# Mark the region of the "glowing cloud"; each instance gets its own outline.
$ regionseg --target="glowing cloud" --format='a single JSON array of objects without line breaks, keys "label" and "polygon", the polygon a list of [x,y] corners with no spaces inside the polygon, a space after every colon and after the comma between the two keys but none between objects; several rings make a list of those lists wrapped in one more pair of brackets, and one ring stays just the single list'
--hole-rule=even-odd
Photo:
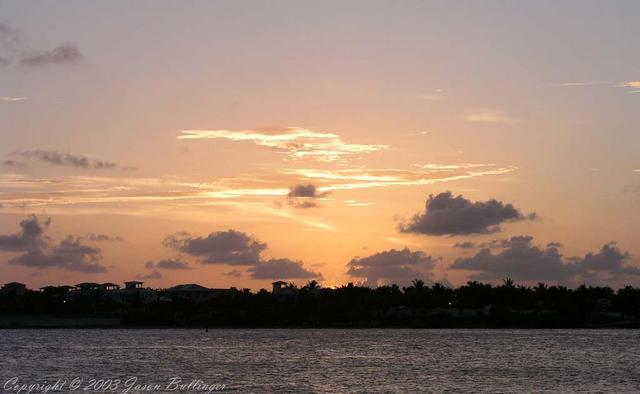
[{"label": "glowing cloud", "polygon": [[479,110],[481,111],[473,112],[469,113],[463,117],[464,120],[472,122],[495,123],[507,123],[512,122],[515,120],[502,111],[490,110]]},{"label": "glowing cloud", "polygon": [[27,100],[27,97],[18,97],[2,96],[1,98],[0,96],[0,101],[7,102],[15,102]]},{"label": "glowing cloud", "polygon": [[374,152],[388,149],[388,145],[374,145],[346,143],[337,134],[320,132],[298,127],[287,127],[285,128],[262,128],[251,130],[234,131],[230,130],[181,130],[182,134],[176,138],[181,139],[225,139],[233,141],[247,141],[262,146],[268,147],[287,154],[289,159],[299,159],[308,158],[320,161],[339,161],[343,156]]}]

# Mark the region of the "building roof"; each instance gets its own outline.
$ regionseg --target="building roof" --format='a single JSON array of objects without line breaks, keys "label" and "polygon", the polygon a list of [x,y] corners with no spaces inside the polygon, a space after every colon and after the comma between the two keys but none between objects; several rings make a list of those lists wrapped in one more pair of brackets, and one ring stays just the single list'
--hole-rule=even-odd
[{"label": "building roof", "polygon": [[192,292],[209,292],[212,290],[210,289],[205,287],[197,284],[180,284],[182,285],[177,285],[168,289],[168,291],[177,292],[185,291]]},{"label": "building roof", "polygon": [[26,285],[22,283],[16,282],[9,282],[11,283],[7,283],[2,287],[26,287]]},{"label": "building roof", "polygon": [[128,284],[142,284],[145,282],[137,281],[126,281],[123,283]]},{"label": "building roof", "polygon": [[75,287],[80,287],[78,288],[85,287],[97,287],[101,286],[97,283],[88,282],[85,282],[77,284],[76,283]]},{"label": "building roof", "polygon": [[280,284],[281,285],[288,284],[288,282],[282,281],[281,280],[279,281],[273,282],[272,285]]},{"label": "building roof", "polygon": [[107,287],[105,286],[116,287],[121,287],[117,284],[108,282],[107,283],[103,283],[100,285]]}]

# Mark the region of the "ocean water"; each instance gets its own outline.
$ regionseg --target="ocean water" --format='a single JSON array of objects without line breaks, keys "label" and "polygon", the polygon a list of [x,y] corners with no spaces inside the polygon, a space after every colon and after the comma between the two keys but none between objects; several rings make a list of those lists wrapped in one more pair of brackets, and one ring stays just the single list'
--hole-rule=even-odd
[{"label": "ocean water", "polygon": [[[17,392],[20,384],[64,382],[61,392],[214,392],[223,388],[222,392],[360,393],[405,392],[636,392],[640,391],[640,331],[630,330],[449,330],[375,329],[352,330],[314,329],[225,329],[204,331],[187,329],[126,329],[64,330],[0,330],[0,391]],[[32,392],[44,392],[42,386],[34,388]]]}]

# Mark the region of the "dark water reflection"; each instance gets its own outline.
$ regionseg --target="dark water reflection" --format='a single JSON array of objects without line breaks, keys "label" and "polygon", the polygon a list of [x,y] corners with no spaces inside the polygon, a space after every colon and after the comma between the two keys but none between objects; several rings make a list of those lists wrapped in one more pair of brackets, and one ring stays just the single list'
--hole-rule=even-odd
[{"label": "dark water reflection", "polygon": [[0,330],[0,390],[7,379],[17,376],[24,382],[54,381],[58,378],[100,379],[137,377],[139,382],[164,384],[170,377],[180,377],[185,382],[200,378],[206,384],[226,384],[226,391],[245,392],[440,392],[444,391],[465,392],[640,392],[640,331],[626,330],[311,330],[281,329],[266,330],[235,329],[227,330],[119,330]]}]

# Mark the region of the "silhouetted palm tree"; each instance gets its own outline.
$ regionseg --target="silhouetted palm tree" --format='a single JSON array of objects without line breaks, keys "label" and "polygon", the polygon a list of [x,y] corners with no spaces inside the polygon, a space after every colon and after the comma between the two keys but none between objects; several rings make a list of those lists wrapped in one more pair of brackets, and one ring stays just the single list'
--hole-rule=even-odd
[{"label": "silhouetted palm tree", "polygon": [[319,283],[315,280],[311,280],[304,286],[304,290],[305,289],[312,291],[319,289],[320,287]]}]

